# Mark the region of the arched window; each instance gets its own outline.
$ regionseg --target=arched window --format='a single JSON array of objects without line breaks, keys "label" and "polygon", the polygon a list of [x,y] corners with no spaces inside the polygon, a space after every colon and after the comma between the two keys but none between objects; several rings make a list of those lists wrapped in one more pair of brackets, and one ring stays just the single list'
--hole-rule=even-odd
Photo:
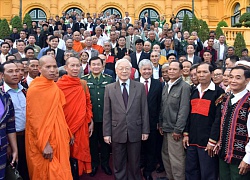
[{"label": "arched window", "polygon": [[240,5],[238,2],[234,7],[233,12],[233,16],[231,16],[231,23],[232,27],[235,23],[239,23],[240,15],[241,17]]},{"label": "arched window", "polygon": [[182,22],[185,14],[187,14],[190,20],[191,19],[192,19],[193,16],[192,11],[191,11],[187,9],[183,9],[179,11],[176,15],[176,17],[178,17],[180,22]]},{"label": "arched window", "polygon": [[144,9],[143,12],[142,10],[139,16],[139,20],[140,19],[144,17],[144,13],[147,12],[148,14],[149,19],[150,17],[151,22],[157,21],[155,20],[158,19],[159,13],[155,10],[151,8],[146,8],[148,9]]},{"label": "arched window", "polygon": [[29,13],[30,17],[31,15],[32,21],[38,21],[43,20],[41,21],[46,21],[47,19],[46,13],[42,10],[38,8],[34,9],[32,9]]},{"label": "arched window", "polygon": [[78,8],[74,7],[69,9],[66,11],[66,15],[68,13],[70,16],[71,12],[77,11],[76,12],[79,16],[82,12],[82,10]]},{"label": "arched window", "polygon": [[113,14],[117,15],[121,15],[119,16],[122,17],[122,15],[120,11],[118,9],[114,8],[108,8],[103,11],[105,17],[107,12],[111,15]]}]

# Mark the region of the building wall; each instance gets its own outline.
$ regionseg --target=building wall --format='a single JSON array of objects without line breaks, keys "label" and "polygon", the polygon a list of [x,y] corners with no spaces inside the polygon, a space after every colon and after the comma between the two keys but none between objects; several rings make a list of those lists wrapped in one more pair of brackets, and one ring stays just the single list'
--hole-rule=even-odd
[{"label": "building wall", "polygon": [[[31,10],[35,8],[39,8],[43,10],[46,14],[48,18],[52,16],[53,17],[58,14],[60,16],[62,12],[74,7],[76,7],[86,12],[90,12],[91,14],[96,12],[98,13],[108,8],[116,8],[124,15],[126,10],[128,11],[133,20],[138,19],[139,15],[143,10],[147,8],[151,8],[157,11],[161,15],[165,15],[168,20],[172,14],[177,14],[180,10],[185,9],[192,11],[192,1],[174,0],[118,0],[120,1],[114,0],[85,0],[79,1],[75,0],[71,1],[67,0],[6,0],[0,0],[0,18],[5,18],[9,21],[14,15],[19,15],[20,1],[22,1],[22,17]],[[226,20],[229,25],[231,24],[231,17],[233,13],[236,3],[240,3],[241,15],[245,12],[250,0],[194,0],[195,9],[195,15],[199,18],[207,21],[209,26],[215,26],[221,20]]]}]

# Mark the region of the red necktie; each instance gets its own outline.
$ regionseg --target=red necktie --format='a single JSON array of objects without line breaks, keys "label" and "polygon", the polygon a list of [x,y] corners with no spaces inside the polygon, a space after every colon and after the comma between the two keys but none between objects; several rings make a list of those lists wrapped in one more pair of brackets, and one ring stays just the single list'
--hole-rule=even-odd
[{"label": "red necktie", "polygon": [[148,80],[145,80],[145,87],[146,95],[148,95]]}]

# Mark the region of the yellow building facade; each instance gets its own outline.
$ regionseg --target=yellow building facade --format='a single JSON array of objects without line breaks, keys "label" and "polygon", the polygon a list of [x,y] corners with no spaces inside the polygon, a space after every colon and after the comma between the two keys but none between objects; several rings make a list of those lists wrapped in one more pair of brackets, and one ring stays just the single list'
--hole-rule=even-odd
[{"label": "yellow building facade", "polygon": [[[192,0],[120,0],[84,0],[80,1],[74,0],[73,1],[65,0],[0,0],[0,17],[1,19],[5,18],[9,20],[14,16],[19,14],[21,9],[22,18],[26,13],[30,13],[34,19],[44,18],[48,19],[57,15],[61,16],[62,12],[68,12],[71,10],[77,10],[91,13],[99,13],[103,11],[119,12],[123,17],[127,10],[132,20],[139,19],[143,12],[147,11],[151,12],[152,16],[161,15],[165,15],[168,22],[172,14],[174,14],[182,18],[185,13],[192,15]],[[224,20],[228,23],[229,26],[234,23],[237,22],[241,14],[248,11],[250,6],[250,0],[194,0],[194,11],[197,18],[201,19],[206,20],[209,26],[215,26],[219,21]]]}]

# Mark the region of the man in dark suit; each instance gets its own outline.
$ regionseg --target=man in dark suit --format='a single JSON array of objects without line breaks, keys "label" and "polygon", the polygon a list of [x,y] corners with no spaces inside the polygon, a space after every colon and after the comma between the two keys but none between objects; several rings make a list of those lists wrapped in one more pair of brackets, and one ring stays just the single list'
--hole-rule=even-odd
[{"label": "man in dark suit", "polygon": [[10,37],[6,37],[4,38],[4,42],[5,42],[9,43],[10,47],[9,54],[14,54],[18,52],[19,51],[15,48],[13,48],[14,39],[13,39]]},{"label": "man in dark suit", "polygon": [[71,28],[74,33],[75,29],[75,24],[71,16],[69,19],[69,24],[66,25],[67,28]]},{"label": "man in dark suit", "polygon": [[56,58],[57,66],[60,67],[64,65],[65,65],[64,54],[64,50],[63,50],[59,48],[58,47],[59,42],[59,38],[55,36],[51,36],[49,39],[50,48],[55,50],[56,54]]},{"label": "man in dark suit", "polygon": [[130,54],[131,59],[132,67],[137,68],[135,69],[139,70],[138,66],[139,62],[143,59],[150,59],[150,58],[149,54],[142,51],[144,43],[145,42],[141,39],[137,39],[135,42],[135,45],[136,51]]},{"label": "man in dark suit", "polygon": [[138,82],[129,79],[131,73],[131,69],[132,65],[127,59],[122,59],[116,62],[116,73],[119,79],[117,82],[107,85],[105,90],[104,101],[103,126],[103,131],[104,141],[109,144],[112,142],[113,163],[114,173],[115,179],[124,180],[141,180],[140,163],[140,158],[141,140],[147,140],[149,132],[149,118],[148,113],[147,98],[144,85]]},{"label": "man in dark suit", "polygon": [[142,165],[144,166],[143,173],[145,180],[153,180],[151,174],[155,169],[156,165],[155,161],[156,157],[156,147],[158,130],[157,128],[159,120],[159,116],[161,104],[162,90],[162,85],[160,81],[152,78],[153,63],[149,60],[145,59],[139,62],[139,68],[141,76],[140,78],[135,80],[139,81],[144,84],[147,97],[149,115],[150,131],[150,135],[147,141],[142,142],[142,156],[144,156],[142,160],[145,160],[141,163],[145,163]]},{"label": "man in dark suit", "polygon": [[190,44],[188,45],[187,46],[187,56],[186,57],[188,61],[192,62],[192,64],[198,64],[202,62],[201,58],[200,57],[195,55],[194,52],[195,54],[195,50],[194,45]]},{"label": "man in dark suit", "polygon": [[107,74],[111,76],[113,80],[112,82],[115,82],[116,75],[115,75],[114,71],[106,67],[107,56],[106,56],[103,54],[99,54],[98,56],[103,62],[103,66],[104,70],[103,68],[103,74]]},{"label": "man in dark suit", "polygon": [[58,30],[58,28],[56,24],[55,20],[52,20],[52,24],[53,25],[49,26],[49,30],[50,34],[53,34],[55,30]]},{"label": "man in dark suit", "polygon": [[80,15],[78,18],[77,16],[77,19],[75,20],[77,20],[74,24],[74,31],[79,31],[80,33],[80,29],[85,27],[85,26],[81,21]]},{"label": "man in dark suit", "polygon": [[147,23],[147,27],[146,27],[148,30],[151,24],[150,16],[149,18],[148,16],[148,12],[146,12],[145,11],[144,16],[141,20],[143,29],[145,27],[145,23]]}]

